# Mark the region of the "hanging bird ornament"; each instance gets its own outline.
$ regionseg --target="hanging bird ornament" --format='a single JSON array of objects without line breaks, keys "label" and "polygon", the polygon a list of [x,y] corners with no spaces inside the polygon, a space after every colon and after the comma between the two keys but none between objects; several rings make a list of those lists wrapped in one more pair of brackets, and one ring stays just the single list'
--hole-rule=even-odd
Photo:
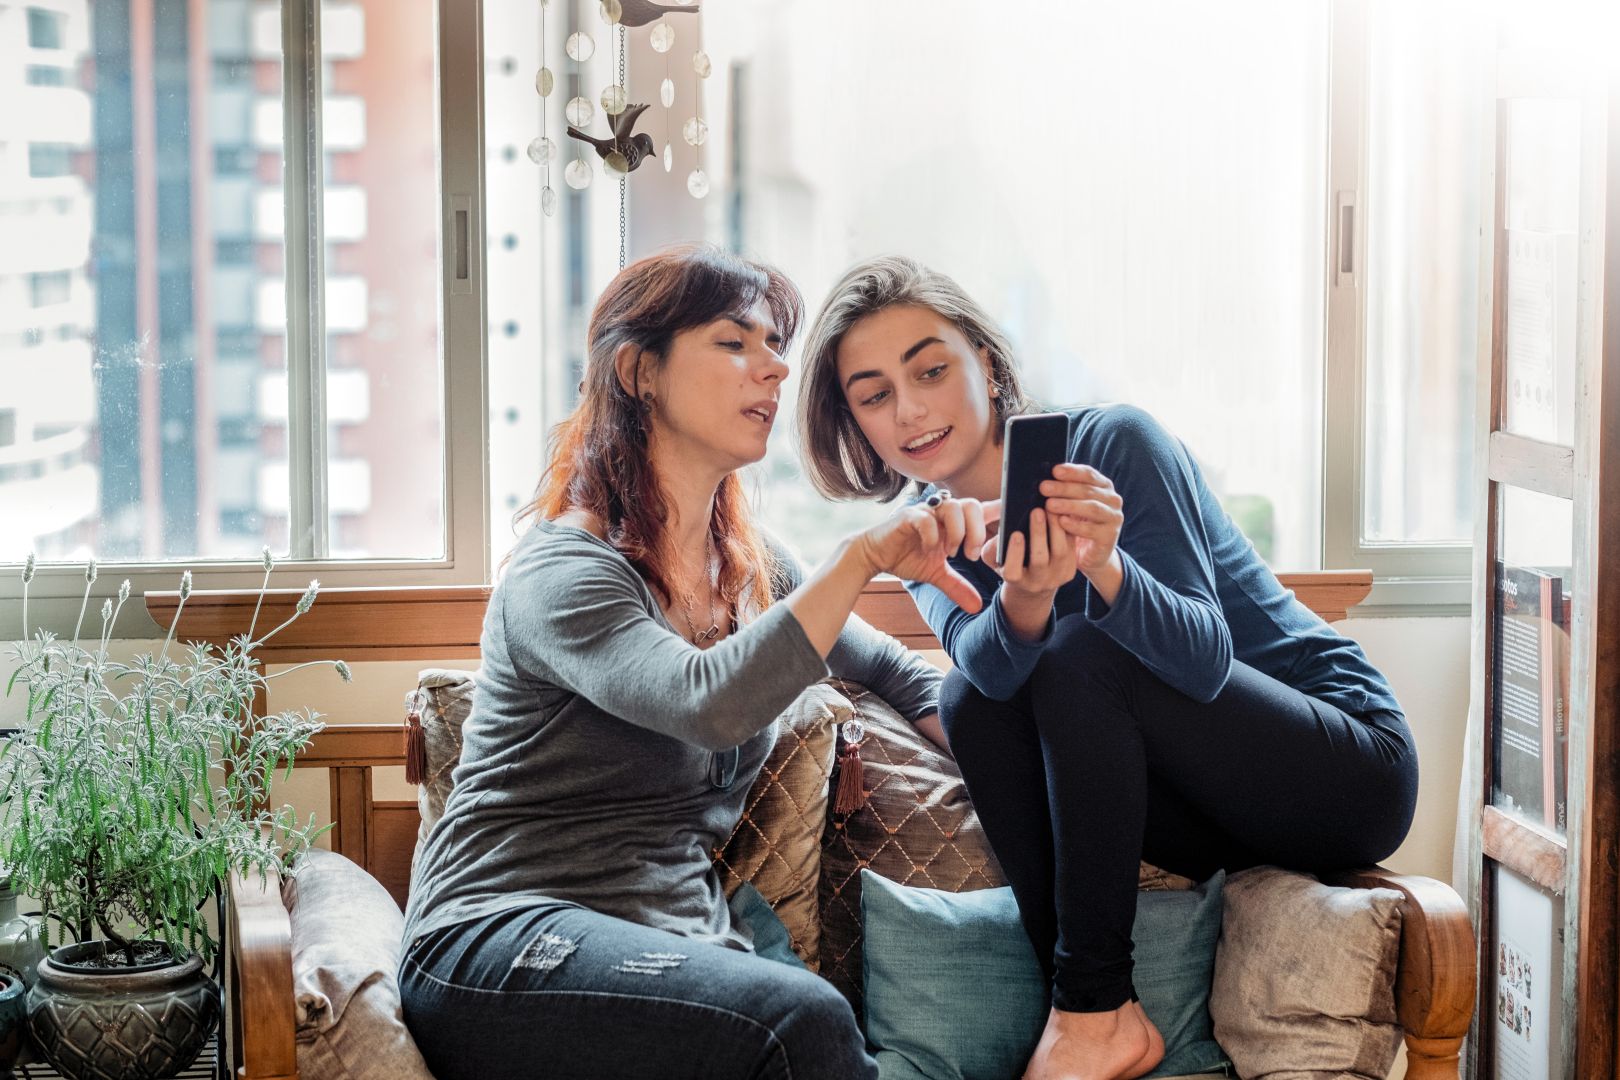
[{"label": "hanging bird ornament", "polygon": [[[645,104],[632,104],[611,119],[612,135],[611,139],[598,139],[587,134],[574,125],[568,125],[567,132],[570,137],[591,145],[603,160],[606,167],[615,172],[628,173],[635,170],[646,158],[655,154],[656,150],[652,137],[646,133],[632,134],[635,123],[649,106]],[[626,4],[627,14],[630,7]]]},{"label": "hanging bird ornament", "polygon": [[667,14],[696,14],[702,6],[698,3],[682,4],[664,4],[652,2],[648,0],[620,0],[622,8],[621,22],[627,27],[638,27],[646,25]]}]

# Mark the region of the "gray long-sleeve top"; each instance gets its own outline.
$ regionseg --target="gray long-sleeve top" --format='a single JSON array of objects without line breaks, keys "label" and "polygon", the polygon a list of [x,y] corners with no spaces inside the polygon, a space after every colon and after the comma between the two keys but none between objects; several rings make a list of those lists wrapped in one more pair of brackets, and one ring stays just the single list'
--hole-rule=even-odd
[{"label": "gray long-sleeve top", "polygon": [[[406,921],[407,942],[436,929],[538,903],[563,902],[706,941],[748,949],[748,934],[733,926],[711,855],[739,819],[744,798],[777,737],[773,721],[807,686],[831,672],[866,684],[911,721],[936,711],[939,671],[853,616],[825,663],[787,606],[778,604],[706,651],[694,647],[670,625],[645,582],[612,546],[584,530],[543,521],[522,537],[486,611],[473,706],[463,729],[463,753],[447,808],[416,857]],[[788,553],[776,548],[783,596],[803,579]]]}]

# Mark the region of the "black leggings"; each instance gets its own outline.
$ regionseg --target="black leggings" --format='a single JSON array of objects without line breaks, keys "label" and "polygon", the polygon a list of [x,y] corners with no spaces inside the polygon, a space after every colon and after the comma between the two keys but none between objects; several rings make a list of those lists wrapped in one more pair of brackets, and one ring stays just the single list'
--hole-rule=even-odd
[{"label": "black leggings", "polygon": [[940,702],[943,725],[995,854],[1014,892],[1027,933],[1052,982],[1054,1006],[1067,1011],[1107,1011],[1132,999],[1132,932],[1139,860],[1203,881],[1214,872],[1266,864],[1316,871],[1371,864],[1389,856],[1405,838],[1415,809],[1419,775],[1415,745],[1403,716],[1393,711],[1351,715],[1238,662],[1216,700],[1202,705],[1171,687],[1078,613],[1060,619],[1031,677],[1010,701],[986,699],[956,670],[946,678]]}]

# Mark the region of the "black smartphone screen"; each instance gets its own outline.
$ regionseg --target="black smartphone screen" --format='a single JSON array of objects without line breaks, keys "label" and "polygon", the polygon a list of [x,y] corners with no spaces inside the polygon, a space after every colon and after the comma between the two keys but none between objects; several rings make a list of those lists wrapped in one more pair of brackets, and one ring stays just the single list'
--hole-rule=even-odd
[{"label": "black smartphone screen", "polygon": [[1062,412],[1009,417],[1004,432],[1001,496],[1002,513],[998,535],[997,562],[1003,562],[1009,538],[1015,532],[1025,532],[1025,557],[1027,565],[1029,516],[1032,510],[1044,506],[1045,497],[1040,494],[1039,485],[1051,477],[1054,467],[1067,459],[1069,426],[1067,415]]}]

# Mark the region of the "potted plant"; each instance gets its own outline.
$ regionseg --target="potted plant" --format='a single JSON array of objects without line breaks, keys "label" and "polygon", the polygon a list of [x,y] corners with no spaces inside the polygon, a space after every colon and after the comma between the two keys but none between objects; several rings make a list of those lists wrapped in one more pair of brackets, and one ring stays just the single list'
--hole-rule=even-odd
[{"label": "potted plant", "polygon": [[[80,942],[59,946],[42,963],[28,1001],[30,1027],[39,1049],[58,1071],[70,1077],[158,1078],[172,1076],[193,1062],[221,1017],[220,991],[204,967],[218,947],[205,921],[204,906],[232,870],[276,875],[319,834],[314,819],[300,826],[290,806],[267,806],[272,777],[290,763],[322,725],[309,711],[255,715],[256,694],[268,683],[253,649],[311,608],[319,585],[312,581],[289,620],[256,640],[257,608],[249,631],[222,648],[192,643],[172,658],[173,626],[160,651],[123,664],[108,658],[108,643],[129,591],[128,581],[103,605],[98,639],[81,645],[79,634],[97,568],[91,561],[74,638],[66,642],[42,630],[16,650],[18,663],[5,691],[27,693],[23,726],[0,746],[0,855],[16,889],[36,899],[44,913],[80,930]],[[27,627],[27,588],[35,567],[31,556],[24,569],[23,619]],[[181,612],[192,590],[189,570],[180,580]],[[346,682],[350,672],[340,660],[332,665]],[[265,550],[266,585],[273,563]]]}]

